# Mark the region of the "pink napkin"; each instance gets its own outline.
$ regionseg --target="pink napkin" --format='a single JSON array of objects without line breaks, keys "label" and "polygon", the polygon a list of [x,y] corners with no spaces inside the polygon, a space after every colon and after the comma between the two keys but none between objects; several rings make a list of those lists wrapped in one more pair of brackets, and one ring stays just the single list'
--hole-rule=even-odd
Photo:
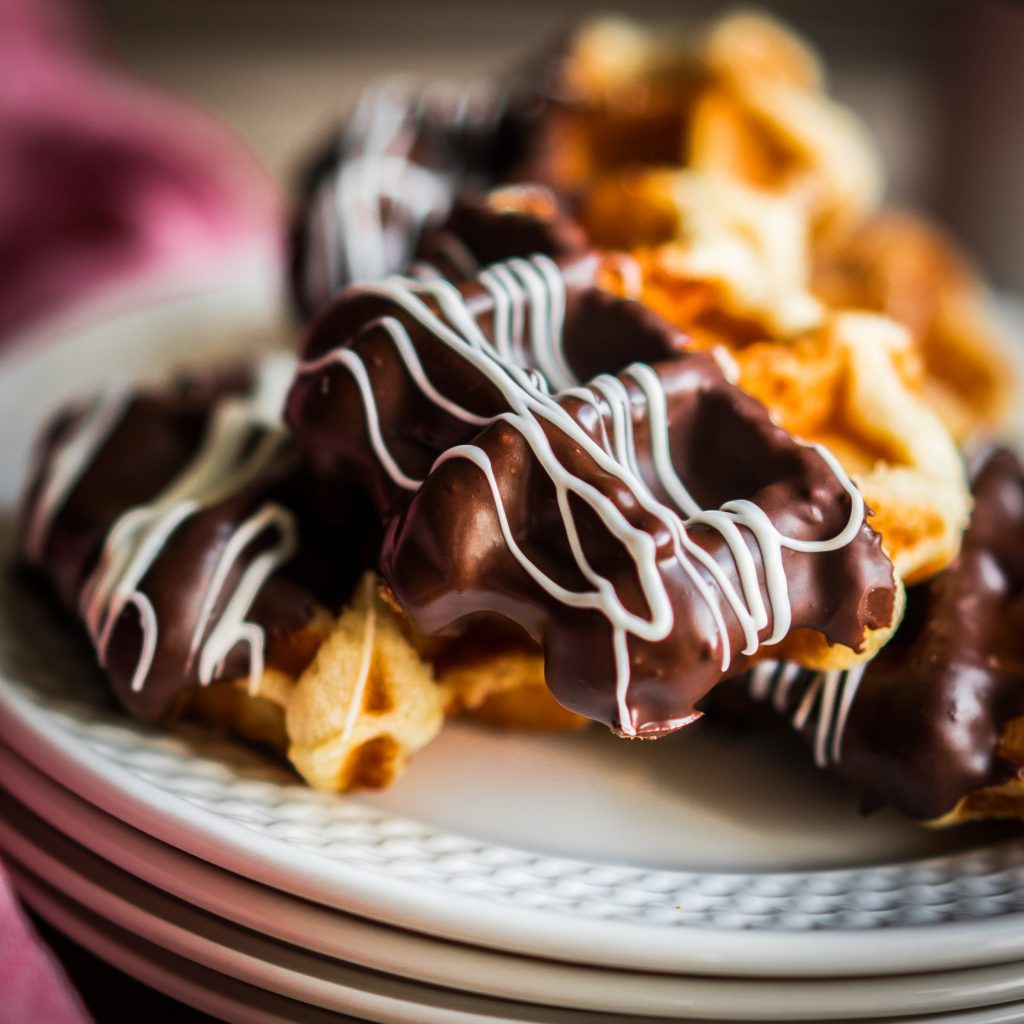
[{"label": "pink napkin", "polygon": [[7,1021],[42,1022],[49,1024],[86,1024],[89,1018],[81,1002],[52,953],[40,940],[22,913],[13,895],[8,875],[0,862],[0,1007],[0,1017]]},{"label": "pink napkin", "polygon": [[175,100],[160,95],[124,73],[114,73],[97,63],[79,22],[60,0],[0,0],[0,338],[35,319],[62,310],[71,302],[124,283],[126,277],[155,271],[172,275],[187,269],[199,281],[205,271],[223,267],[229,254],[278,245],[279,227],[277,195],[268,175],[221,124]]},{"label": "pink napkin", "polygon": [[[0,0],[0,341],[32,323],[146,275],[199,282],[208,273],[231,265],[232,258],[261,249],[271,256],[277,249],[280,232],[278,198],[270,179],[236,139],[212,119],[97,63],[74,12],[58,0]],[[7,874],[0,863],[0,1019],[80,1024],[88,1017],[62,969],[20,912]]]}]

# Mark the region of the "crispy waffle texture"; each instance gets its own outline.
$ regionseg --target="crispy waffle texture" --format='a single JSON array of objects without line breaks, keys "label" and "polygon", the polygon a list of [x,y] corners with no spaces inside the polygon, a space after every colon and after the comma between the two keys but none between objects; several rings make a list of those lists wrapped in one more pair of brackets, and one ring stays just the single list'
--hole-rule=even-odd
[{"label": "crispy waffle texture", "polygon": [[785,196],[803,208],[819,234],[858,220],[878,202],[883,180],[880,161],[857,118],[826,96],[823,69],[805,45],[778,23],[761,15],[741,14],[723,18],[704,32],[685,35],[648,31],[620,19],[597,20],[584,26],[570,42],[562,74],[562,103],[551,116],[544,165],[552,184],[571,192],[584,188],[599,174],[633,163],[672,163]]},{"label": "crispy waffle texture", "polygon": [[731,179],[688,170],[661,167],[624,170],[598,178],[582,200],[581,215],[589,236],[599,246],[631,252],[640,270],[634,279],[643,283],[638,298],[683,328],[729,326],[730,336],[785,337],[821,323],[824,305],[810,292],[808,222],[798,207],[776,196]]},{"label": "crispy waffle texture", "polygon": [[681,327],[699,336],[716,334],[733,346],[754,341],[787,341],[824,322],[829,314],[850,310],[870,311],[890,318],[907,329],[916,370],[906,384],[934,410],[958,443],[1001,423],[1013,396],[1013,375],[1000,332],[989,310],[980,280],[950,240],[923,219],[903,212],[884,211],[826,243],[817,242],[800,208],[781,198],[736,182],[672,167],[626,169],[598,178],[581,202],[582,218],[590,236],[599,244],[630,253],[638,268],[631,278],[633,294]]},{"label": "crispy waffle texture", "polygon": [[907,328],[921,364],[920,391],[961,443],[979,431],[999,424],[1012,400],[1013,377],[1002,335],[986,307],[984,291],[978,276],[952,241],[938,228],[917,215],[897,211],[883,211],[814,252],[812,288],[821,299],[832,307],[872,310],[892,317]]},{"label": "crispy waffle texture", "polygon": [[252,691],[243,679],[196,690],[186,713],[251,740],[269,743],[285,756],[310,786],[329,791],[385,787],[402,772],[409,756],[431,741],[441,729],[445,705],[430,664],[422,659],[407,638],[400,618],[380,597],[375,576],[367,575],[356,591],[352,605],[338,617],[306,669],[294,678],[270,670]]},{"label": "crispy waffle texture", "polygon": [[952,809],[941,817],[928,822],[931,827],[943,828],[968,822],[990,819],[1024,819],[1024,718],[1016,718],[1009,723],[1000,741],[999,755],[1021,774],[999,785],[977,789],[961,798]]},{"label": "crispy waffle texture", "polygon": [[817,232],[824,234],[856,220],[878,203],[883,187],[882,165],[859,119],[826,96],[823,70],[809,50],[794,36],[772,20],[756,15],[738,15],[724,19],[710,29],[702,49],[711,84],[699,97],[693,114],[683,161],[698,169],[744,182],[789,197],[808,211]]},{"label": "crispy waffle texture", "polygon": [[510,649],[487,653],[478,651],[471,657],[450,661],[437,672],[448,712],[460,714],[494,727],[513,730],[522,729],[549,732],[581,729],[591,724],[590,720],[563,708],[553,697],[545,682],[543,658],[539,651]]},{"label": "crispy waffle texture", "polygon": [[368,573],[355,592],[352,603],[322,634],[322,642],[306,668],[295,676],[271,667],[253,687],[245,678],[191,690],[183,714],[284,754],[308,785],[327,791],[383,788],[403,772],[411,756],[438,736],[446,716],[462,716],[488,725],[513,730],[554,731],[583,728],[589,721],[562,708],[546,689],[540,653],[500,644],[485,651],[475,644],[463,654],[458,641],[446,645],[437,672],[425,652],[432,646],[410,635],[403,618],[389,602],[376,577]]},{"label": "crispy waffle texture", "polygon": [[922,581],[955,559],[970,507],[969,491],[959,453],[942,421],[912,386],[918,368],[908,332],[889,318],[866,313],[846,312],[831,316],[822,327],[789,343],[759,342],[734,351],[740,386],[763,401],[787,430],[802,438],[827,445],[854,479],[874,513],[870,523],[877,529],[900,577],[908,584]]}]

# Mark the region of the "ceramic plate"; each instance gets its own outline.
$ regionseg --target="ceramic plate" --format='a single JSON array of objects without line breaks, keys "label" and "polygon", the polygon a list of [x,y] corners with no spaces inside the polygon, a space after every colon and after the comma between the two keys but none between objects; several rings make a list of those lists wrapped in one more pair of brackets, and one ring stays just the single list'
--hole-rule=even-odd
[{"label": "ceramic plate", "polygon": [[[294,946],[274,942],[264,933],[236,927],[145,884],[67,840],[14,801],[0,795],[0,847],[25,870],[105,920],[178,955],[283,996],[380,1021],[410,1024],[441,1019],[457,1024],[474,1024],[478,1020],[547,1024],[643,1023],[633,1007],[624,1011],[613,1006],[623,996],[613,997],[605,1012],[580,1012],[479,997],[450,989],[423,985],[307,953]],[[955,972],[930,983],[904,984],[902,979],[739,981],[732,979],[705,980],[702,987],[679,998],[671,1018],[684,1024],[699,1013],[702,1019],[725,1021],[876,1019],[880,1013],[901,1015],[940,1007],[970,1008],[1018,1002],[1024,991],[1020,965]],[[945,999],[927,1001],[917,997],[930,988],[944,988]]]},{"label": "ceramic plate", "polygon": [[[10,870],[20,894],[41,916],[85,947],[145,983],[221,1019],[239,1024],[328,1024],[358,1024],[358,1018],[329,1011],[276,994],[205,967],[119,927],[54,888],[29,871],[16,865]],[[871,1024],[1017,1024],[1024,1013],[1024,1004],[1012,1004],[933,1015],[871,1018]],[[529,1024],[529,1013],[511,1018],[476,1015],[468,1019],[477,1024]],[[561,1016],[560,1024],[593,1024],[610,1018],[567,1014]],[[444,1010],[441,1015],[426,1018],[447,1024],[454,1019]],[[680,1024],[713,1024],[705,1020],[676,1018]],[[420,1013],[399,1018],[403,1024],[424,1019]],[[629,1024],[629,1020],[616,1015],[616,1024]],[[862,1018],[847,1024],[868,1024],[868,1019]],[[783,1024],[766,1021],[762,1024]]]},{"label": "ceramic plate", "polygon": [[[461,990],[547,1005],[676,1018],[683,1012],[730,1020],[761,1019],[768,1015],[793,1018],[838,1019],[883,1013],[932,1012],[1024,998],[1024,965],[1018,963],[928,975],[823,981],[694,978],[590,968],[504,955],[402,932],[289,897],[213,867],[154,840],[108,816],[59,787],[15,755],[0,746],[0,777],[17,802],[0,800],[8,828],[42,850],[31,862],[35,869],[51,858],[96,882],[97,870],[85,870],[90,858],[80,844],[152,886],[274,940],[378,971]],[[70,844],[41,824],[35,814],[77,841]],[[117,885],[121,876],[108,875]]]},{"label": "ceramic plate", "polygon": [[[23,756],[109,813],[190,854],[309,900],[431,935],[540,957],[642,970],[726,975],[849,976],[958,968],[1024,959],[1024,847],[1015,828],[930,833],[889,813],[862,818],[850,791],[812,770],[801,752],[787,746],[731,740],[699,727],[657,744],[627,745],[598,730],[576,736],[503,735],[453,723],[391,790],[378,797],[339,798],[309,791],[285,771],[249,751],[193,729],[170,735],[139,727],[114,709],[80,639],[6,573],[0,588],[0,736]],[[209,347],[226,352],[252,327],[251,305],[219,306],[216,320],[196,300],[146,309],[67,336],[48,348],[24,350],[0,367],[0,430],[9,443],[0,470],[0,505],[11,508],[25,468],[30,434],[52,401],[107,379],[155,372]]]}]

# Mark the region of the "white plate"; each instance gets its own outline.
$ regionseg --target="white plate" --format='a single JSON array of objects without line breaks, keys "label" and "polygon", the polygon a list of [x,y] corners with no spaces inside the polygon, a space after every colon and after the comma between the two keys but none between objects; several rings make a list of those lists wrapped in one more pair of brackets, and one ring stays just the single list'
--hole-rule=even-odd
[{"label": "white plate", "polygon": [[[545,957],[644,970],[761,976],[886,974],[988,964],[1024,958],[1024,843],[991,829],[932,834],[887,813],[861,820],[850,792],[812,769],[798,752],[710,736],[700,728],[659,744],[625,745],[598,731],[580,736],[499,735],[456,724],[417,759],[407,776],[382,797],[341,799],[310,791],[255,755],[193,729],[171,736],[138,727],[113,709],[82,645],[7,577],[0,588],[0,734],[18,752],[111,814],[201,858],[308,899],[428,934]],[[100,379],[167,365],[196,350],[202,303],[192,303],[186,316],[180,303],[123,318],[0,366],[0,435],[12,441],[0,469],[0,503],[11,504],[23,473],[29,437],[45,406]],[[215,344],[229,346],[223,310]]]},{"label": "white plate", "polygon": [[[480,949],[433,941],[300,901],[215,868],[156,841],[91,807],[0,746],[0,778],[19,804],[10,804],[0,796],[0,811],[7,809],[6,826],[43,849],[42,859],[55,857],[82,874],[85,855],[78,843],[150,885],[275,940],[375,970],[451,988],[547,1005],[674,1018],[683,1012],[728,1020],[779,1018],[839,1019],[887,1013],[933,1012],[1024,998],[1024,964],[909,976],[826,981],[687,978],[582,967],[501,955]],[[77,841],[69,845],[20,812],[20,804]],[[32,867],[47,877],[39,858],[31,859]],[[96,872],[85,872],[96,882]]]},{"label": "white plate", "polygon": [[150,887],[62,838],[56,831],[31,820],[28,813],[6,798],[0,796],[0,847],[16,865],[103,919],[157,946],[237,979],[299,1001],[385,1024],[427,1024],[439,1020],[451,1024],[647,1024],[650,1019],[627,1014],[609,1014],[543,1007],[486,998],[439,987],[428,986],[316,956],[237,927]]},{"label": "white plate", "polygon": [[[139,980],[183,1002],[235,1024],[360,1024],[355,1017],[333,1013],[251,986],[172,953],[110,923],[15,864],[10,871],[20,894],[39,915],[89,950]],[[1024,1003],[1013,1004],[933,1015],[862,1019],[848,1024],[1018,1024],[1024,1017]],[[510,1024],[499,1018],[482,1018],[478,1024]],[[678,1018],[679,1024],[709,1024],[713,1022]],[[437,1024],[447,1024],[451,1019],[447,1014],[434,1018]],[[516,1018],[511,1024],[523,1024],[529,1018]],[[587,1019],[576,1016],[580,1024]],[[589,1018],[596,1021],[608,1018]]]},{"label": "white plate", "polygon": [[[7,796],[0,796],[0,847],[24,869],[99,916],[141,938],[235,978],[297,1000],[391,1024],[416,1024],[437,1019],[463,1024],[494,1020],[538,1024],[641,1023],[649,1018],[618,1010],[613,1015],[531,1006],[518,1002],[482,998],[434,986],[426,986],[308,954],[295,947],[272,941],[266,934],[233,926],[142,883],[66,839]],[[706,983],[704,1000],[681,999],[671,1019],[681,1022],[694,1020],[683,1013],[720,1021],[875,1019],[881,1014],[911,1014],[924,1009],[913,985],[892,978],[851,981],[737,981],[729,978]],[[1019,965],[960,972],[933,983],[945,989],[945,1010],[1018,1002],[1024,994],[1024,978]],[[713,984],[719,998],[705,998]],[[928,989],[926,981],[916,991]]]}]

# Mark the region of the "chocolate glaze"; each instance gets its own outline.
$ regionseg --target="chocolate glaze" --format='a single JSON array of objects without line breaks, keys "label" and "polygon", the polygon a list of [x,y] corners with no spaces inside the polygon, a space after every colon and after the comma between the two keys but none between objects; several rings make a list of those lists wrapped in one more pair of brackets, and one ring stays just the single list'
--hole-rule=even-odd
[{"label": "chocolate glaze", "polygon": [[[889,804],[921,820],[938,817],[950,811],[964,795],[1020,777],[1023,767],[1003,757],[999,747],[1009,722],[1024,714],[1024,468],[1011,452],[995,449],[980,459],[973,474],[974,509],[957,561],[930,582],[909,590],[906,617],[891,642],[874,658],[859,681],[838,746],[837,771],[860,788],[867,806]],[[820,676],[805,672],[796,674],[781,699],[776,686],[777,712],[790,719]],[[812,742],[819,721],[814,714],[799,729],[804,738]],[[748,691],[753,679],[732,685]]]},{"label": "chocolate glaze", "polygon": [[[382,573],[417,630],[429,634],[451,632],[484,615],[498,615],[516,622],[544,647],[546,679],[561,704],[627,735],[657,736],[692,721],[695,705],[725,675],[709,606],[678,558],[663,524],[636,503],[634,494],[605,472],[566,435],[549,426],[544,429],[559,461],[575,476],[600,489],[638,530],[652,535],[659,548],[658,563],[672,606],[674,625],[666,637],[652,643],[631,635],[627,643],[631,668],[627,705],[633,720],[623,723],[617,703],[612,629],[600,611],[568,607],[535,582],[504,543],[493,494],[480,468],[468,461],[452,458],[438,465],[389,529],[381,559]],[[778,530],[792,537],[821,538],[838,534],[849,517],[849,500],[815,451],[798,445],[769,419],[763,407],[725,382],[717,365],[705,355],[688,354],[654,366],[666,394],[673,467],[702,505],[714,509],[731,499],[746,498],[760,505]],[[824,632],[830,641],[860,648],[865,628],[888,626],[893,614],[893,577],[875,533],[863,522],[855,541],[826,554],[786,551],[782,558],[789,585],[794,627],[808,626]],[[585,591],[587,584],[577,569],[551,480],[516,427],[499,421],[472,441],[490,461],[518,546],[566,588]],[[633,564],[617,538],[581,505],[575,509],[587,562],[607,579],[631,610],[642,616],[646,609]],[[672,504],[650,459],[650,418],[642,391],[628,375],[619,375],[629,394],[641,476],[660,501]],[[736,583],[736,563],[719,531],[695,524],[688,535]],[[566,397],[562,404],[596,441],[611,427],[609,410]],[[724,612],[732,651],[744,647],[744,634],[737,617]],[[764,588],[761,551],[748,533],[745,540]],[[705,586],[715,588],[710,572],[698,567]],[[771,622],[757,633],[762,642],[771,632]]]},{"label": "chocolate glaze", "polygon": [[[172,710],[180,694],[199,683],[197,657],[190,652],[192,633],[200,619],[202,601],[208,590],[217,561],[234,531],[267,502],[287,491],[288,480],[295,475],[295,451],[287,453],[252,486],[190,517],[174,532],[140,583],[139,590],[150,598],[160,626],[153,663],[143,686],[136,693],[130,685],[138,663],[142,640],[139,617],[134,608],[125,608],[112,632],[105,666],[117,699],[136,717],[151,719],[163,717]],[[266,581],[248,617],[265,631],[268,642],[272,637],[282,641],[308,624],[317,606],[313,593],[279,575]],[[239,643],[213,674],[211,681],[246,676],[250,669],[249,649]],[[229,575],[223,592],[230,594],[256,555],[268,547],[271,539],[268,530],[247,547]],[[223,610],[223,602],[217,602],[208,632]],[[266,644],[272,665],[274,644]]]},{"label": "chocolate glaze", "polygon": [[549,190],[535,186],[506,186],[487,195],[469,189],[458,196],[447,219],[436,231],[428,232],[419,245],[418,258],[431,264],[448,279],[458,281],[473,275],[483,266],[513,257],[540,253],[559,260],[583,254],[591,248],[583,229],[562,207],[556,196]]},{"label": "chocolate glaze", "polygon": [[[207,396],[174,398],[156,394],[140,394],[129,404],[118,426],[110,433],[99,456],[88,467],[55,516],[36,562],[51,580],[56,595],[68,609],[77,612],[79,596],[86,578],[94,566],[105,535],[124,510],[153,498],[185,466],[204,434],[211,399]],[[59,443],[79,424],[84,410],[71,408],[58,413],[41,435],[33,476],[26,493],[24,514],[20,518],[19,548],[27,552],[29,512],[38,501],[43,471],[49,464]]]},{"label": "chocolate glaze", "polygon": [[[84,618],[104,545],[126,512],[153,501],[184,473],[204,446],[215,412],[225,400],[243,397],[253,385],[250,374],[232,373],[220,377],[182,382],[167,391],[126,395],[120,415],[95,447],[49,517],[42,512],[42,489],[64,444],[81,429],[87,409],[60,412],[41,438],[34,474],[26,493],[20,525],[20,552],[25,563],[46,578],[65,607]],[[138,605],[129,602],[112,622],[103,643],[93,636],[118,700],[135,716],[151,720],[172,714],[182,692],[200,682],[200,665],[192,634],[203,620],[199,648],[222,620],[224,604],[255,559],[279,539],[272,525],[255,533],[233,562],[207,619],[201,607],[219,561],[240,525],[262,509],[276,505],[290,518],[308,520],[308,497],[297,449],[283,439],[271,457],[249,481],[197,509],[170,532],[135,587],[153,609],[157,626],[152,663],[139,690],[131,686],[143,653],[143,633]],[[322,561],[315,571],[308,560],[293,558],[262,583],[243,620],[261,630],[266,663],[290,670],[301,653],[294,637],[309,623],[319,600],[330,592]],[[250,670],[250,649],[241,642],[234,644],[207,681],[246,675]],[[267,438],[270,428],[254,424],[243,450],[250,451]],[[345,575],[345,562],[340,557],[330,576]]]}]

